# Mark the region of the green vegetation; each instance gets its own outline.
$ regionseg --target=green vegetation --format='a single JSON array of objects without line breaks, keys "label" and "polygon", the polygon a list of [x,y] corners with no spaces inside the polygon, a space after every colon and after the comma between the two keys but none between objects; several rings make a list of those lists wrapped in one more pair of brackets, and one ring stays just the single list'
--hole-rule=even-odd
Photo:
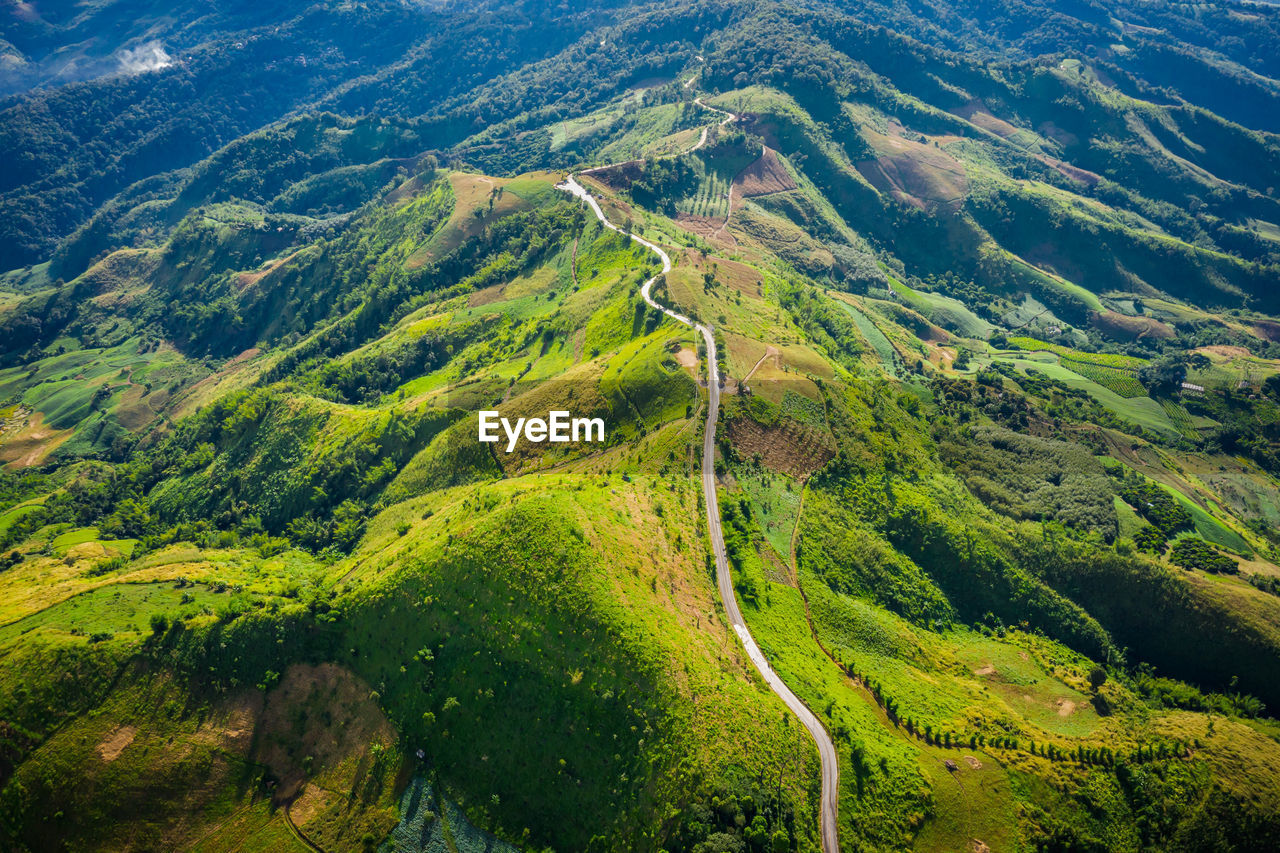
[{"label": "green vegetation", "polygon": [[1097,533],[1108,541],[1114,539],[1117,529],[1110,484],[1101,465],[1086,451],[1077,445],[1023,435],[1001,428],[980,427],[936,432],[941,458],[963,479],[970,492],[994,509],[1015,519],[1055,520],[1084,532]]},{"label": "green vegetation", "polygon": [[1169,558],[1173,564],[1189,569],[1198,569],[1217,574],[1234,574],[1239,571],[1237,562],[1229,557],[1219,553],[1203,540],[1196,537],[1185,537],[1177,540],[1172,547]]},{"label": "green vegetation", "polygon": [[[0,82],[9,97],[0,119],[0,479],[0,847],[6,850],[645,851],[819,851],[818,752],[748,660],[719,600],[702,493],[705,353],[701,336],[644,303],[640,290],[712,327],[724,384],[712,460],[734,593],[768,663],[828,729],[838,753],[842,850],[1259,850],[1280,834],[1280,597],[1280,242],[1276,16],[1266,9],[1150,2],[1111,10],[1102,51],[1094,11],[1063,6],[1047,19],[1018,6],[782,4],[466,2],[150,12],[112,1],[15,17]],[[477,442],[479,411],[520,418],[562,410],[606,422],[603,443]],[[558,188],[566,170],[578,174],[612,222],[664,248],[672,268]]]}]

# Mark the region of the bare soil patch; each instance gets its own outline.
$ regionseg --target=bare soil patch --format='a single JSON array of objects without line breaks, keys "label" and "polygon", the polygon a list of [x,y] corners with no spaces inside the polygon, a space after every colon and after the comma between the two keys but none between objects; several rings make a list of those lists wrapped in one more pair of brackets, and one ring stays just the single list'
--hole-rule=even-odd
[{"label": "bare soil patch", "polygon": [[277,687],[268,697],[261,721],[260,735],[254,759],[266,764],[279,781],[277,800],[289,800],[299,793],[306,780],[304,761],[309,755],[315,766],[335,766],[345,760],[362,755],[375,740],[390,745],[395,739],[394,729],[371,698],[369,686],[343,667],[328,663],[317,665],[296,664],[286,670]]},{"label": "bare soil patch", "polygon": [[1066,147],[1073,147],[1080,141],[1078,136],[1058,126],[1053,121],[1046,121],[1039,125],[1037,129],[1040,134],[1061,144]]},{"label": "bare soil patch", "polygon": [[970,768],[974,770],[981,769],[983,765],[975,756],[964,756],[963,758]]},{"label": "bare soil patch", "polygon": [[796,189],[797,185],[774,151],[766,147],[761,157],[741,172],[734,180],[736,194],[742,197],[750,197],[759,196]]},{"label": "bare soil patch", "polygon": [[121,402],[115,412],[117,420],[127,429],[136,431],[142,428],[155,419],[156,413],[145,398],[146,392],[145,386],[133,385],[122,397]]},{"label": "bare soil patch", "polygon": [[1010,123],[999,118],[992,114],[981,99],[975,99],[961,108],[951,111],[956,115],[960,116],[976,126],[989,131],[1003,138],[1007,138],[1017,133],[1019,129]]},{"label": "bare soil patch", "polygon": [[505,288],[505,284],[496,284],[475,292],[471,293],[468,298],[468,303],[469,307],[477,307],[489,304],[498,301],[502,296]]},{"label": "bare soil patch", "polygon": [[1094,313],[1091,318],[1092,325],[1105,334],[1124,340],[1135,340],[1143,338],[1153,338],[1168,339],[1176,336],[1173,328],[1153,318],[1128,316],[1114,312]]},{"label": "bare soil patch", "polygon": [[23,468],[41,464],[48,455],[73,434],[74,429],[59,430],[43,425],[43,413],[35,412],[28,419],[26,425],[17,430],[12,436],[3,438],[0,448],[0,462],[6,463],[16,468]]},{"label": "bare soil patch", "polygon": [[611,190],[623,190],[629,188],[632,183],[640,178],[643,174],[644,160],[635,160],[609,166],[586,170],[581,173],[582,176],[588,176]]},{"label": "bare soil patch", "polygon": [[116,727],[97,747],[97,751],[104,761],[110,762],[116,759],[135,739],[137,732],[136,726],[124,725]]},{"label": "bare soil patch", "polygon": [[1100,175],[1073,165],[1064,161],[1045,155],[1039,155],[1038,159],[1050,166],[1064,176],[1087,186],[1092,187],[1099,183],[1102,179]]},{"label": "bare soil patch", "polygon": [[986,676],[995,674],[996,670],[995,666],[991,664],[987,664],[973,671],[976,676]]},{"label": "bare soil patch", "polygon": [[253,285],[297,256],[302,249],[298,249],[286,256],[271,262],[256,271],[240,273],[236,278],[236,285],[238,290],[242,291]]},{"label": "bare soil patch", "polygon": [[763,464],[773,470],[804,479],[823,466],[834,456],[834,452],[821,435],[792,423],[779,427],[766,427],[749,418],[739,417],[728,422],[728,432],[734,443],[748,458],[758,453]]},{"label": "bare soil patch", "polygon": [[945,209],[958,210],[968,190],[967,178],[963,165],[941,148],[904,138],[902,126],[893,121],[887,135],[864,129],[863,133],[880,156],[875,159],[855,164],[859,172],[879,191],[924,210]]},{"label": "bare soil patch", "polygon": [[715,256],[703,257],[700,253],[689,250],[681,252],[680,265],[696,271],[699,276],[707,272],[712,272],[719,283],[726,285],[746,296],[757,299],[761,297],[762,280],[759,272],[753,268],[739,262]]},{"label": "bare soil patch", "polygon": [[699,236],[709,240],[713,239],[727,220],[723,218],[698,216],[685,213],[678,213],[676,219],[684,228]]},{"label": "bare soil patch", "polygon": [[1280,342],[1280,323],[1264,320],[1257,320],[1252,323],[1253,330],[1262,338],[1271,342]]},{"label": "bare soil patch", "polygon": [[[493,195],[506,181],[493,179],[485,176],[455,172],[448,177],[455,199],[454,210],[446,223],[427,245],[419,248],[405,261],[405,268],[412,270],[424,266],[434,257],[447,254],[467,239],[478,234],[492,222],[510,213],[529,206],[527,202],[512,193],[503,192],[500,196]],[[480,217],[474,215],[477,210],[484,211]],[[493,205],[488,205],[492,195]]]},{"label": "bare soil patch", "polygon": [[1197,349],[1196,352],[1221,356],[1229,359],[1238,358],[1249,358],[1253,354],[1246,348],[1241,346],[1225,345],[1209,345]]}]

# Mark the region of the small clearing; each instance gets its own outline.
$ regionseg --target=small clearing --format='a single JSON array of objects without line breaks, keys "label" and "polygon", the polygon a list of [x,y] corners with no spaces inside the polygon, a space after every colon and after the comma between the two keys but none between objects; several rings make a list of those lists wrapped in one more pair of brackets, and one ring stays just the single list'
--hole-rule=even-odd
[{"label": "small clearing", "polygon": [[878,155],[875,159],[855,163],[860,174],[879,191],[907,204],[926,210],[945,208],[957,211],[968,191],[967,175],[962,164],[942,149],[904,137],[904,128],[896,122],[889,122],[889,133],[882,134],[864,127],[861,131]]},{"label": "small clearing", "polygon": [[980,99],[975,99],[961,108],[951,111],[956,115],[967,120],[972,124],[1006,139],[1012,137],[1019,132],[1019,128],[995,116]]},{"label": "small clearing", "polygon": [[782,369],[782,364],[780,359],[781,351],[772,345],[767,345],[765,352],[747,374],[743,377],[742,382],[744,383],[751,378],[765,361],[767,359],[772,358],[776,369]]},{"label": "small clearing", "polygon": [[1169,339],[1176,335],[1172,327],[1158,320],[1148,317],[1129,316],[1109,311],[1092,314],[1091,324],[1109,336],[1124,340],[1135,340],[1143,338],[1156,338]]},{"label": "small clearing", "polygon": [[743,197],[761,196],[796,189],[797,185],[772,149],[765,147],[762,156],[736,176],[733,183],[736,195]]},{"label": "small clearing", "polygon": [[1256,320],[1252,322],[1252,327],[1254,331],[1259,337],[1272,342],[1280,342],[1280,323],[1264,320]]},{"label": "small clearing", "polygon": [[1198,348],[1195,352],[1206,354],[1211,354],[1221,356],[1228,359],[1239,358],[1252,358],[1252,353],[1246,348],[1241,346],[1227,345],[1210,345]]},{"label": "small clearing", "polygon": [[834,456],[834,452],[822,435],[792,423],[782,427],[766,427],[748,418],[735,418],[728,423],[728,431],[734,443],[748,457],[759,454],[762,464],[768,468],[803,480],[823,466]]},{"label": "small clearing", "polygon": [[5,437],[0,448],[0,462],[6,463],[16,468],[24,468],[41,464],[49,454],[65,441],[75,432],[71,429],[59,430],[44,425],[42,412],[34,412],[25,425],[10,437]]},{"label": "small clearing", "polygon": [[242,291],[255,284],[271,273],[280,268],[293,259],[300,253],[302,249],[298,249],[281,258],[268,262],[256,271],[248,272],[243,272],[237,275],[235,281],[237,290]]},{"label": "small clearing", "polygon": [[110,762],[114,760],[134,741],[137,731],[136,727],[129,725],[125,725],[116,727],[97,747],[97,751],[105,762]]}]

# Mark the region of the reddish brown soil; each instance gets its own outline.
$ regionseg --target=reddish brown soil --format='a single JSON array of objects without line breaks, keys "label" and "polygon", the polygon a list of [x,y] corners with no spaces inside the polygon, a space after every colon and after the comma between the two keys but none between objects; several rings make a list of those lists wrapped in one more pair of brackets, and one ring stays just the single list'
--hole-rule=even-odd
[{"label": "reddish brown soil", "polygon": [[1280,323],[1264,320],[1257,320],[1252,323],[1252,327],[1259,337],[1271,342],[1280,342]]},{"label": "reddish brown soil", "polygon": [[296,664],[286,670],[277,688],[269,694],[261,719],[255,760],[267,764],[279,782],[277,799],[291,799],[306,782],[305,758],[310,757],[314,766],[333,766],[350,757],[362,755],[375,740],[389,745],[395,738],[394,730],[370,697],[370,687],[349,671],[335,664],[306,665]]},{"label": "reddish brown soil", "polygon": [[1039,155],[1038,159],[1050,166],[1066,177],[1091,187],[1101,181],[1101,176],[1058,159],[1044,155]]},{"label": "reddish brown soil", "polygon": [[716,278],[720,283],[740,292],[745,296],[759,298],[762,278],[758,271],[742,263],[715,256],[702,257],[700,253],[689,250],[683,250],[678,264],[694,271],[700,276],[707,271],[714,271]]},{"label": "reddish brown soil", "polygon": [[257,271],[240,273],[236,278],[236,289],[243,291],[294,258],[301,250],[299,249],[282,258],[270,263]]},{"label": "reddish brown soil", "polygon": [[761,157],[741,172],[734,180],[734,193],[741,197],[750,197],[759,196],[796,189],[797,185],[772,149],[766,148]]},{"label": "reddish brown soil", "polygon": [[1008,138],[1017,132],[1018,128],[992,114],[981,100],[975,100],[952,112],[978,127],[989,131],[1003,138]]},{"label": "reddish brown soil", "polygon": [[805,479],[828,462],[835,455],[824,437],[792,423],[782,427],[766,427],[748,418],[734,418],[728,422],[728,432],[735,446],[748,458],[758,453],[762,463],[772,470],[788,474],[801,479]]},{"label": "reddish brown soil", "polygon": [[888,135],[864,131],[872,145],[881,155],[875,159],[857,163],[856,167],[863,177],[878,190],[904,203],[928,210],[940,208],[958,209],[968,191],[967,177],[962,164],[940,148],[905,138],[901,125],[892,122]]},{"label": "reddish brown soil", "polygon": [[717,246],[726,247],[736,245],[736,240],[730,232],[724,229],[727,220],[723,218],[694,216],[683,213],[678,213],[676,219],[682,227]]}]

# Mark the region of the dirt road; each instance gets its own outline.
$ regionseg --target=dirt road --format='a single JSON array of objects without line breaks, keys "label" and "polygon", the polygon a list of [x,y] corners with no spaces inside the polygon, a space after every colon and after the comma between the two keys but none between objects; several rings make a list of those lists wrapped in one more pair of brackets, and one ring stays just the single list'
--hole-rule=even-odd
[{"label": "dirt road", "polygon": [[[737,119],[735,114],[712,107],[703,102],[700,96],[694,99],[694,103],[706,110],[725,116],[719,123],[719,126],[723,126]],[[699,139],[686,153],[691,153],[700,149],[706,144],[708,136],[708,127],[703,126]],[[690,84],[693,80],[691,77]]]}]

